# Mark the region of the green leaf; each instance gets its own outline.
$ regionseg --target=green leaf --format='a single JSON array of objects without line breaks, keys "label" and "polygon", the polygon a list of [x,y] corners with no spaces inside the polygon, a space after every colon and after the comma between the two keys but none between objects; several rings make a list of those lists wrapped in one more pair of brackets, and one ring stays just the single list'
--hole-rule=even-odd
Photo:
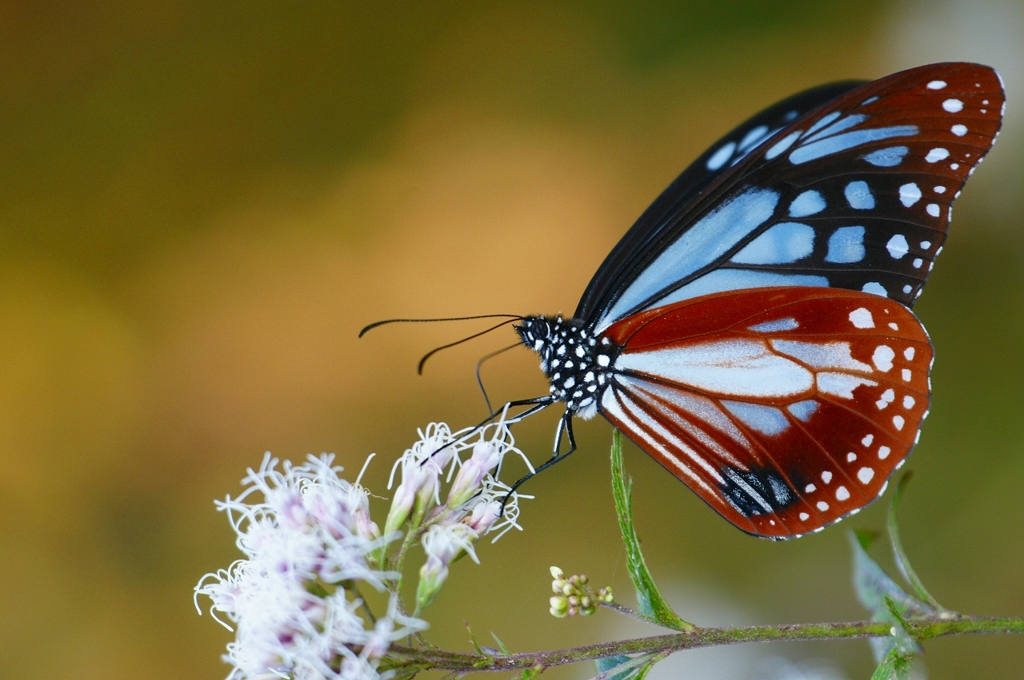
[{"label": "green leaf", "polygon": [[851,539],[854,555],[854,587],[861,604],[871,612],[873,621],[891,622],[894,634],[885,638],[874,638],[870,640],[877,661],[881,661],[894,651],[904,654],[912,654],[921,651],[919,645],[906,632],[903,625],[904,619],[934,614],[934,609],[910,595],[888,576],[876,561],[868,555],[856,533],[851,533]]},{"label": "green leaf", "polygon": [[469,622],[464,622],[467,631],[474,649],[478,654],[483,655],[486,653],[483,649],[478,643],[474,633],[468,623]]},{"label": "green leaf", "polygon": [[603,658],[596,661],[599,673],[590,680],[643,680],[653,667],[657,663],[668,655],[664,653],[651,653],[632,658],[624,655]]},{"label": "green leaf", "polygon": [[910,583],[919,599],[927,603],[937,611],[946,611],[927,590],[911,565],[900,540],[897,518],[897,509],[903,493],[912,476],[912,472],[907,471],[901,478],[893,495],[888,517],[888,531],[896,562],[905,579]]},{"label": "green leaf", "polygon": [[511,654],[504,644],[493,631],[491,634],[501,652],[506,655]]},{"label": "green leaf", "polygon": [[[632,660],[629,656],[622,655],[615,656],[597,659],[595,663],[599,674],[606,673],[611,670],[629,662]],[[624,677],[624,675],[615,674],[614,678]],[[624,672],[628,672],[628,668]]]},{"label": "green leaf", "polygon": [[535,667],[525,669],[513,678],[513,680],[532,680],[538,676],[545,670],[541,667]]},{"label": "green leaf", "polygon": [[627,476],[624,467],[622,453],[622,434],[616,430],[613,434],[611,453],[612,483],[615,505],[627,557],[627,567],[635,587],[641,612],[651,617],[664,626],[675,630],[686,631],[696,630],[695,626],[681,619],[671,608],[658,589],[646,565],[633,521],[631,499],[632,479]]},{"label": "green leaf", "polygon": [[855,529],[853,532],[855,537],[862,548],[866,551],[876,542],[880,535],[877,531],[862,529]]},{"label": "green leaf", "polygon": [[909,680],[910,676],[910,669],[914,657],[913,654],[906,654],[899,651],[900,650],[893,649],[886,654],[879,665],[871,676],[871,680]]}]

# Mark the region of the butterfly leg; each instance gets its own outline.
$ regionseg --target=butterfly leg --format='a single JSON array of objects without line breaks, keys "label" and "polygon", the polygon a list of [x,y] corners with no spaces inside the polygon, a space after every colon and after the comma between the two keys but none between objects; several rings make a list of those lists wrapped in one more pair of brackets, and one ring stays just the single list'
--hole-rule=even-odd
[{"label": "butterfly leg", "polygon": [[[566,458],[575,451],[577,447],[572,427],[572,414],[568,409],[560,420],[556,433],[554,449],[552,457],[533,471],[526,474],[512,485],[502,502],[502,514],[506,503],[512,494],[525,482],[537,474]],[[567,435],[569,442],[569,449],[563,454],[559,454],[563,432]]]},{"label": "butterfly leg", "polygon": [[[508,409],[523,406],[531,406],[522,412],[510,418],[503,419],[502,422],[506,425],[514,424],[546,408],[556,401],[549,394],[544,396],[528,399],[507,402],[502,408],[490,415],[475,426],[463,437],[461,441],[478,433],[496,418],[506,413]],[[452,444],[453,442],[444,445],[432,453],[431,457]]]}]

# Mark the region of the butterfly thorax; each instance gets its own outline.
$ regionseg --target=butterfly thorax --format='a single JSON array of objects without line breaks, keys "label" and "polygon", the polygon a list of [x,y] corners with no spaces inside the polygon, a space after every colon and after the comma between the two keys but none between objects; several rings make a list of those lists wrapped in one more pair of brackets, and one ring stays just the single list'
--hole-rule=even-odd
[{"label": "butterfly thorax", "polygon": [[568,410],[585,420],[595,416],[602,392],[608,384],[614,362],[620,348],[608,338],[596,336],[579,321],[572,319],[566,320],[559,316],[527,316],[515,327],[524,345],[540,354],[540,365],[550,382],[550,393],[555,399],[565,402]]}]

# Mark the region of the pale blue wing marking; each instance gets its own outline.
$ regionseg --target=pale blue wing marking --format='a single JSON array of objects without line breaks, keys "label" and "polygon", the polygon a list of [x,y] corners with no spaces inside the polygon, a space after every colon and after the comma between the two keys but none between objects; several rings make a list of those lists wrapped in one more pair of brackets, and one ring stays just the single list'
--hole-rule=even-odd
[{"label": "pale blue wing marking", "polygon": [[678,289],[647,307],[648,309],[714,293],[732,290],[766,287],[788,286],[829,287],[829,282],[825,276],[810,275],[780,274],[775,272],[739,269],[723,269],[713,271]]},{"label": "pale blue wing marking", "polygon": [[657,294],[666,287],[666,282],[679,281],[721,258],[732,248],[773,216],[780,197],[778,192],[765,189],[750,189],[723,204],[696,223],[660,254],[623,293],[596,325],[596,332],[601,332],[610,324],[610,320],[618,319]]},{"label": "pale blue wing marking", "polygon": [[788,135],[769,148],[765,155],[765,160],[771,160],[787,150],[801,135],[803,131],[797,130]]},{"label": "pale blue wing marking", "polygon": [[783,433],[789,428],[789,421],[781,410],[773,407],[741,402],[722,400],[721,404],[732,414],[750,428],[764,435],[773,436]]},{"label": "pale blue wing marking", "polygon": [[719,169],[731,158],[736,146],[735,142],[729,142],[724,145],[714,154],[709,158],[706,164],[707,169],[714,171]]},{"label": "pale blue wing marking", "polygon": [[862,288],[862,292],[878,295],[884,297],[888,297],[888,291],[878,282],[868,282]]},{"label": "pale blue wing marking", "polygon": [[789,207],[789,216],[798,218],[816,214],[826,209],[826,201],[818,191],[809,190],[803,192],[794,199]]},{"label": "pale blue wing marking", "polygon": [[789,156],[789,160],[797,165],[856,147],[867,143],[879,141],[895,137],[915,136],[919,130],[916,125],[901,125],[860,130],[840,134],[798,146]]},{"label": "pale blue wing marking", "polygon": [[751,129],[743,138],[738,147],[740,151],[745,151],[757,142],[762,141],[762,138],[766,137],[769,130],[768,126],[762,125]]},{"label": "pale blue wing marking", "polygon": [[804,400],[806,401],[797,402],[788,406],[787,410],[798,419],[803,422],[808,422],[819,406],[818,402],[814,400]]},{"label": "pale blue wing marking", "polygon": [[841,264],[860,262],[865,256],[865,248],[863,242],[865,234],[865,226],[849,226],[836,229],[829,238],[827,253],[825,258],[826,262]]},{"label": "pale blue wing marking", "polygon": [[909,245],[904,235],[900,234],[895,234],[887,243],[886,248],[893,259],[900,259],[909,253]]},{"label": "pale blue wing marking", "polygon": [[841,112],[836,111],[826,115],[817,121],[807,130],[806,134],[808,137],[813,135],[820,130],[834,121],[841,116]]},{"label": "pale blue wing marking", "polygon": [[869,210],[875,208],[875,201],[868,185],[865,181],[858,180],[849,183],[845,188],[844,193],[847,201],[852,208],[860,210]]},{"label": "pale blue wing marking", "polygon": [[773,226],[757,237],[736,254],[730,261],[739,264],[782,264],[791,263],[808,256],[813,252],[815,232],[813,228],[805,224],[793,222],[783,222]]},{"label": "pale blue wing marking", "polygon": [[864,156],[863,159],[872,165],[879,167],[894,167],[900,164],[908,152],[909,154],[909,148],[905,146],[896,146],[878,150]]},{"label": "pale blue wing marking", "polygon": [[822,138],[834,135],[847,129],[851,128],[867,119],[867,116],[862,114],[855,114],[844,117],[833,124],[812,134],[812,130],[809,130],[804,140],[805,143],[815,141]]}]

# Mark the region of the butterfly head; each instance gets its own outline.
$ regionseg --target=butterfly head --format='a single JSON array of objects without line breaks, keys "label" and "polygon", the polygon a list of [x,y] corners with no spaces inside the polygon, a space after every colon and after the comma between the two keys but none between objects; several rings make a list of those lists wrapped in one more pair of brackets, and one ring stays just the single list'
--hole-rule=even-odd
[{"label": "butterfly head", "polygon": [[566,320],[559,316],[546,317],[536,316],[526,316],[522,323],[515,326],[523,344],[540,355],[542,369],[551,383],[550,393],[555,399],[565,402],[569,411],[586,420],[595,415],[601,394],[608,383],[613,365],[620,348],[608,338],[595,335],[576,320]]}]

